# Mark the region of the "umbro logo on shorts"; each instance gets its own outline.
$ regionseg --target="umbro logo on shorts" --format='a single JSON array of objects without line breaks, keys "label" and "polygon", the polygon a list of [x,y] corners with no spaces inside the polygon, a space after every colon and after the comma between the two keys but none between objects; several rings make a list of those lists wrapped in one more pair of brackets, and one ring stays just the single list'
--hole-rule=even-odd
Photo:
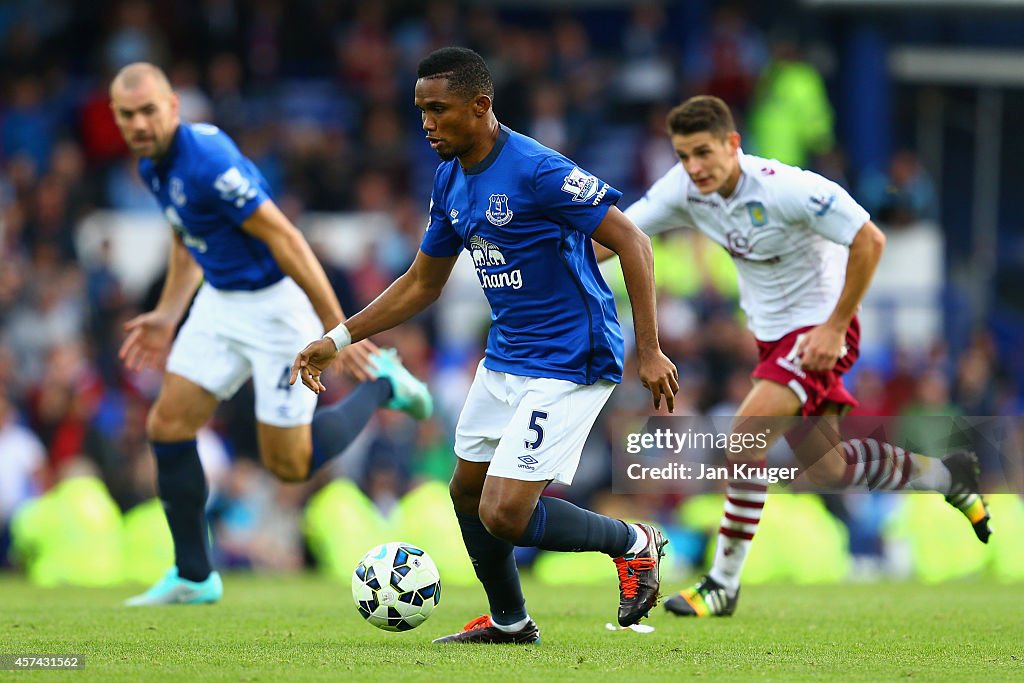
[{"label": "umbro logo on shorts", "polygon": [[539,460],[529,455],[524,455],[518,457],[522,464],[518,465],[519,468],[528,470],[532,471],[536,468],[534,466],[539,463]]}]

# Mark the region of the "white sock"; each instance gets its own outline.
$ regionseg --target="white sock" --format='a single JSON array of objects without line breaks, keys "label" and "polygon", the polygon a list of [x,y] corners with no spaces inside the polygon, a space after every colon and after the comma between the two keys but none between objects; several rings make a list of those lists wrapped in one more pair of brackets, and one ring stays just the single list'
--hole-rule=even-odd
[{"label": "white sock", "polygon": [[715,557],[712,568],[709,572],[709,576],[719,584],[726,588],[727,594],[731,597],[735,596],[740,586],[740,578],[747,554],[753,541],[728,538],[719,534]]},{"label": "white sock", "polygon": [[494,627],[503,632],[516,632],[522,630],[530,620],[528,614],[525,618],[512,624],[505,625],[495,622],[492,616],[491,622]]},{"label": "white sock", "polygon": [[[713,563],[709,576],[725,588],[730,597],[735,595],[739,588],[741,573],[755,533],[759,524],[767,497],[768,482],[760,479],[750,479],[741,481],[730,480],[727,486],[724,513],[720,526]],[[767,466],[766,462],[762,461],[754,466]]]},{"label": "white sock", "polygon": [[911,473],[906,487],[912,490],[923,490],[936,491],[943,494],[949,494],[952,486],[951,474],[943,462],[939,459],[913,453]]},{"label": "white sock", "polygon": [[647,535],[643,528],[636,524],[630,524],[636,533],[636,539],[631,547],[627,550],[626,554],[635,554],[641,552],[646,549],[649,543],[649,540]]}]

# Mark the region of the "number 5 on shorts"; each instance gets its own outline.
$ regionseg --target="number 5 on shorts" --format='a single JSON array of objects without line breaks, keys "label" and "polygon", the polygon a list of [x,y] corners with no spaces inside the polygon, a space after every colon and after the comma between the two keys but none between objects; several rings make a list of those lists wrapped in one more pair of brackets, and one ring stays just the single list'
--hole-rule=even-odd
[{"label": "number 5 on shorts", "polygon": [[524,440],[525,447],[529,450],[535,450],[540,447],[544,437],[544,432],[543,427],[538,423],[548,418],[548,412],[533,410],[528,428],[536,434],[536,438],[534,441]]}]

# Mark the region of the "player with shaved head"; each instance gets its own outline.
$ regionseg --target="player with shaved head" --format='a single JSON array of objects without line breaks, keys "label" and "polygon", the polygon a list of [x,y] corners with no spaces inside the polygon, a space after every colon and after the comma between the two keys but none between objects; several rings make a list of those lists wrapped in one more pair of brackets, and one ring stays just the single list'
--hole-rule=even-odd
[{"label": "player with shaved head", "polygon": [[[110,84],[110,106],[124,141],[139,159],[140,177],[156,198],[173,232],[165,283],[156,309],[129,320],[120,356],[131,370],[149,366],[166,369],[159,395],[148,416],[147,431],[157,462],[159,490],[175,547],[175,565],[147,592],[128,601],[129,606],[218,602],[224,592],[220,576],[210,565],[205,514],[206,482],[196,447],[196,435],[222,400],[230,398],[250,376],[253,381],[260,458],[268,469],[282,481],[302,481],[349,445],[379,406],[398,408],[419,419],[428,417],[433,407],[426,386],[410,375],[390,350],[381,350],[369,343],[352,347],[340,356],[344,368],[363,382],[343,401],[316,411],[316,395],[292,389],[288,379],[292,358],[307,338],[342,323],[344,314],[322,268],[301,233],[275,204],[264,176],[224,132],[210,124],[181,122],[178,99],[161,68],[149,63],[134,63],[122,68]],[[188,310],[188,318],[175,337],[176,328]]]}]

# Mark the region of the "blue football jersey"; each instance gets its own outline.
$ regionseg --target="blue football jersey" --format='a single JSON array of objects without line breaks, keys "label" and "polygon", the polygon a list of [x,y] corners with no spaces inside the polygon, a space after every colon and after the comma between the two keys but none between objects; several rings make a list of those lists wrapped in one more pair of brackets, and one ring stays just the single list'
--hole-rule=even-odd
[{"label": "blue football jersey", "polygon": [[264,288],[281,280],[284,276],[266,244],[243,231],[241,225],[269,196],[269,188],[263,176],[253,163],[241,153],[233,141],[217,127],[207,124],[183,124],[178,127],[168,151],[158,162],[143,157],[139,162],[139,170],[144,182],[156,197],[169,223],[182,237],[185,245],[202,268],[207,282],[215,288],[225,290],[254,290]]},{"label": "blue football jersey", "polygon": [[491,370],[524,376],[562,379],[586,385],[601,379],[621,382],[623,359],[623,340],[611,291],[600,274],[589,237],[622,194],[555,151],[503,126],[493,149],[483,161],[464,170],[457,160],[443,162],[436,171],[431,201],[429,224],[420,249],[429,256],[448,257],[469,250],[478,278],[491,307],[491,322],[484,365]]}]

